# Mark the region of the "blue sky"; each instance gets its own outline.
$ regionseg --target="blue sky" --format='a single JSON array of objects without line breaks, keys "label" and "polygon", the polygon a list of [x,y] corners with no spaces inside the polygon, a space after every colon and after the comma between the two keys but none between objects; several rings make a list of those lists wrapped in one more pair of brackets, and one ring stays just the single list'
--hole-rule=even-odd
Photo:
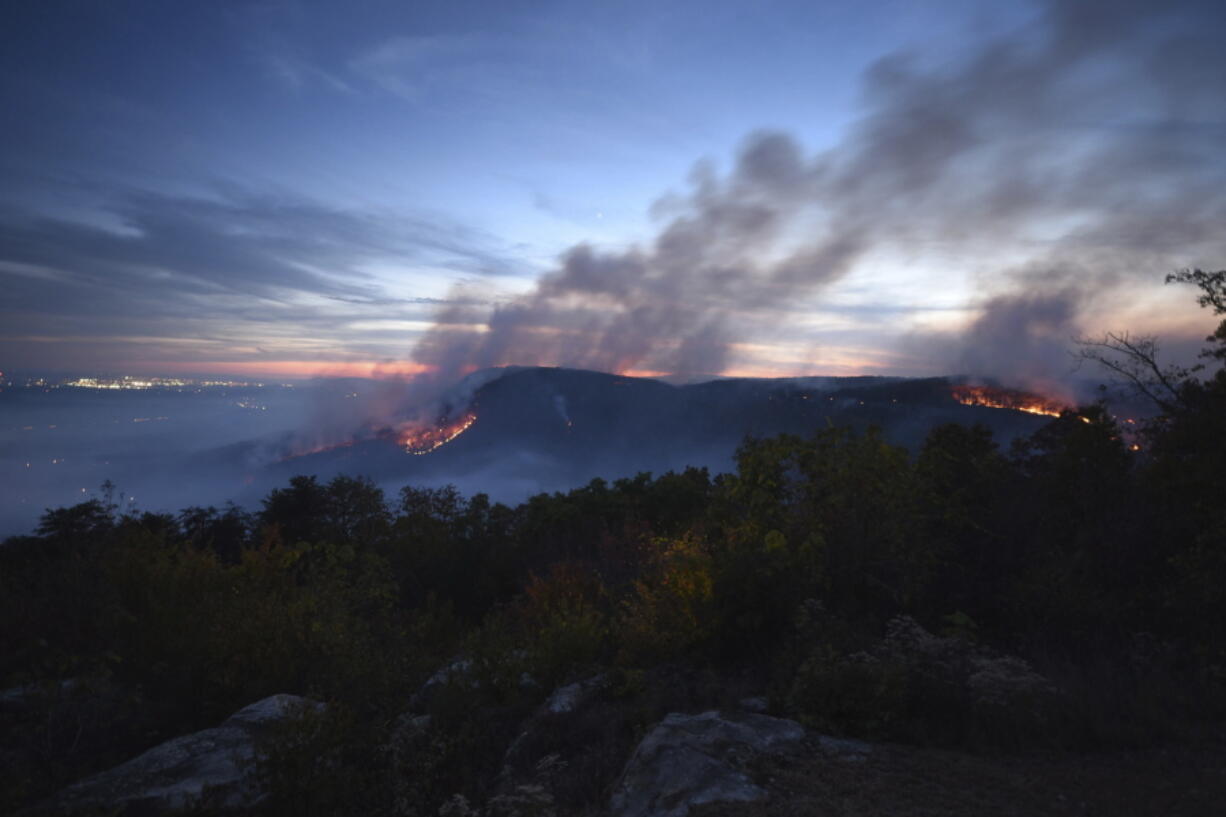
[{"label": "blue sky", "polygon": [[[688,374],[927,373],[972,367],[1052,375],[1072,334],[1123,328],[1164,333],[1176,349],[1205,333],[1189,294],[1163,290],[1161,274],[1183,265],[1223,266],[1225,200],[1226,76],[1220,45],[1224,14],[1215,3],[1015,2],[562,3],[48,2],[9,10],[0,48],[0,94],[7,112],[0,149],[0,369],[49,368],[77,371],[343,373],[537,362]],[[730,213],[768,216],[769,228],[742,231]]]}]

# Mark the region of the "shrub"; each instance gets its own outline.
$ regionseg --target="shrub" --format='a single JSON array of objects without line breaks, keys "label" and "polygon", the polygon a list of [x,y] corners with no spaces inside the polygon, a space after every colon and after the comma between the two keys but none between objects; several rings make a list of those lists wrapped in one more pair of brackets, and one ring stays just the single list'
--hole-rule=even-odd
[{"label": "shrub", "polygon": [[632,665],[645,662],[649,663],[691,655],[708,645],[713,634],[714,598],[713,562],[706,544],[691,533],[676,539],[655,541],[656,550],[643,577],[633,582],[633,591],[623,604],[618,630],[621,636],[622,660]]},{"label": "shrub", "polygon": [[608,611],[609,601],[600,580],[578,564],[564,563],[553,566],[547,578],[533,576],[524,592],[519,612],[527,631],[528,670],[539,683],[550,686],[597,663],[607,653],[611,636]]},{"label": "shrub", "polygon": [[787,702],[804,721],[817,728],[875,738],[901,739],[913,742],[1009,748],[1044,739],[1062,699],[1055,687],[1022,659],[993,651],[959,637],[934,635],[908,616],[897,616],[887,624],[885,637],[867,650],[850,653],[840,652],[828,644],[818,644],[796,673]]}]

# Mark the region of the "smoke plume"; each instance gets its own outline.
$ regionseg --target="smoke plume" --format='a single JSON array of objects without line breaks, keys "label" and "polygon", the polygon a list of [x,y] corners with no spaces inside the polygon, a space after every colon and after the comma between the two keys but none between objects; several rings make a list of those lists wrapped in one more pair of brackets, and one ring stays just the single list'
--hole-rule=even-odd
[{"label": "smoke plume", "polygon": [[466,304],[445,308],[411,355],[435,373],[417,384],[422,394],[445,386],[470,371],[511,364],[572,366],[610,371],[649,370],[683,374],[720,373],[728,363],[730,343],[855,270],[875,251],[887,247],[921,257],[929,248],[977,269],[981,311],[948,363],[1020,379],[1050,377],[1065,367],[1062,347],[1081,327],[1082,311],[1124,282],[1195,264],[1220,264],[1226,245],[1226,92],[1226,12],[1219,2],[1152,2],[1145,0],[1050,0],[1023,29],[982,43],[952,64],[944,55],[894,54],[873,64],[863,76],[863,113],[834,147],[810,155],[788,134],[766,132],[750,135],[727,173],[698,164],[686,193],[656,203],[662,229],[650,244],[612,253],[584,244],[570,249],[530,292],[491,310]]},{"label": "smoke plume", "polygon": [[1068,341],[1077,331],[1075,320],[1082,293],[1074,288],[1047,293],[1016,293],[996,296],[986,303],[979,318],[969,326],[960,339],[960,371],[978,374],[1004,374],[1010,382],[1038,388],[1046,394],[1057,390],[1052,383],[1053,376],[1069,368]]}]

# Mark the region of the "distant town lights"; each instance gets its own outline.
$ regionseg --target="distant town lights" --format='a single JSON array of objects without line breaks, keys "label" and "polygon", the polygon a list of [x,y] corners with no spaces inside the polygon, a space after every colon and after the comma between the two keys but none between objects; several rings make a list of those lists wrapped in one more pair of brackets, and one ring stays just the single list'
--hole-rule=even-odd
[{"label": "distant town lights", "polygon": [[[262,388],[264,384],[259,382],[216,380],[197,381],[192,379],[174,378],[123,376],[116,378],[83,377],[64,381],[63,386],[79,388],[115,390],[142,390],[158,388],[179,388],[191,386],[208,387],[251,387]],[[45,381],[31,381],[36,385],[45,385]]]}]

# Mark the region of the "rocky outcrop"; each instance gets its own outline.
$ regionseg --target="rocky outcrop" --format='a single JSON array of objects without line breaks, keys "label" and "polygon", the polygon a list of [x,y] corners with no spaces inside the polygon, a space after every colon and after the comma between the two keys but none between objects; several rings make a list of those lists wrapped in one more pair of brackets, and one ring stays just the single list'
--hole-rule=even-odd
[{"label": "rocky outcrop", "polygon": [[472,661],[466,658],[459,657],[440,668],[428,678],[417,692],[413,694],[409,701],[410,711],[419,713],[427,710],[440,690],[446,686],[457,683],[463,683],[478,686],[472,679],[473,666]]},{"label": "rocky outcrop", "polygon": [[793,721],[750,713],[726,714],[710,711],[698,715],[670,714],[643,739],[627,763],[611,801],[612,817],[685,817],[693,806],[714,802],[747,802],[765,799],[768,793],[753,781],[747,770],[747,763],[761,753],[782,751],[798,744],[806,736],[803,727]]},{"label": "rocky outcrop", "polygon": [[[410,711],[420,713],[427,711],[438,694],[444,688],[450,686],[472,689],[478,689],[482,686],[478,676],[478,668],[471,659],[460,656],[452,660],[432,674],[408,701]],[[526,672],[520,674],[519,683],[521,689],[528,690],[537,686],[536,680]],[[522,662],[526,654],[522,651],[512,651],[511,658]]]},{"label": "rocky outcrop", "polygon": [[543,710],[551,714],[564,714],[572,712],[584,704],[594,695],[603,689],[607,684],[607,677],[603,674],[572,683],[555,690],[544,705]]},{"label": "rocky outcrop", "polygon": [[534,772],[536,764],[545,756],[556,750],[547,736],[542,736],[542,732],[557,731],[559,722],[566,723],[565,719],[591,703],[608,685],[607,677],[601,674],[560,687],[522,724],[520,732],[505,752],[503,768],[500,774],[500,790],[527,772]]},{"label": "rocky outcrop", "polygon": [[206,801],[209,807],[218,809],[237,808],[257,802],[263,795],[256,789],[253,773],[257,755],[256,738],[271,725],[309,710],[320,710],[323,705],[292,695],[280,694],[267,698],[241,709],[217,727],[179,737],[158,745],[126,763],[73,784],[44,805],[38,812],[68,813],[105,808],[108,813],[156,814]]}]

